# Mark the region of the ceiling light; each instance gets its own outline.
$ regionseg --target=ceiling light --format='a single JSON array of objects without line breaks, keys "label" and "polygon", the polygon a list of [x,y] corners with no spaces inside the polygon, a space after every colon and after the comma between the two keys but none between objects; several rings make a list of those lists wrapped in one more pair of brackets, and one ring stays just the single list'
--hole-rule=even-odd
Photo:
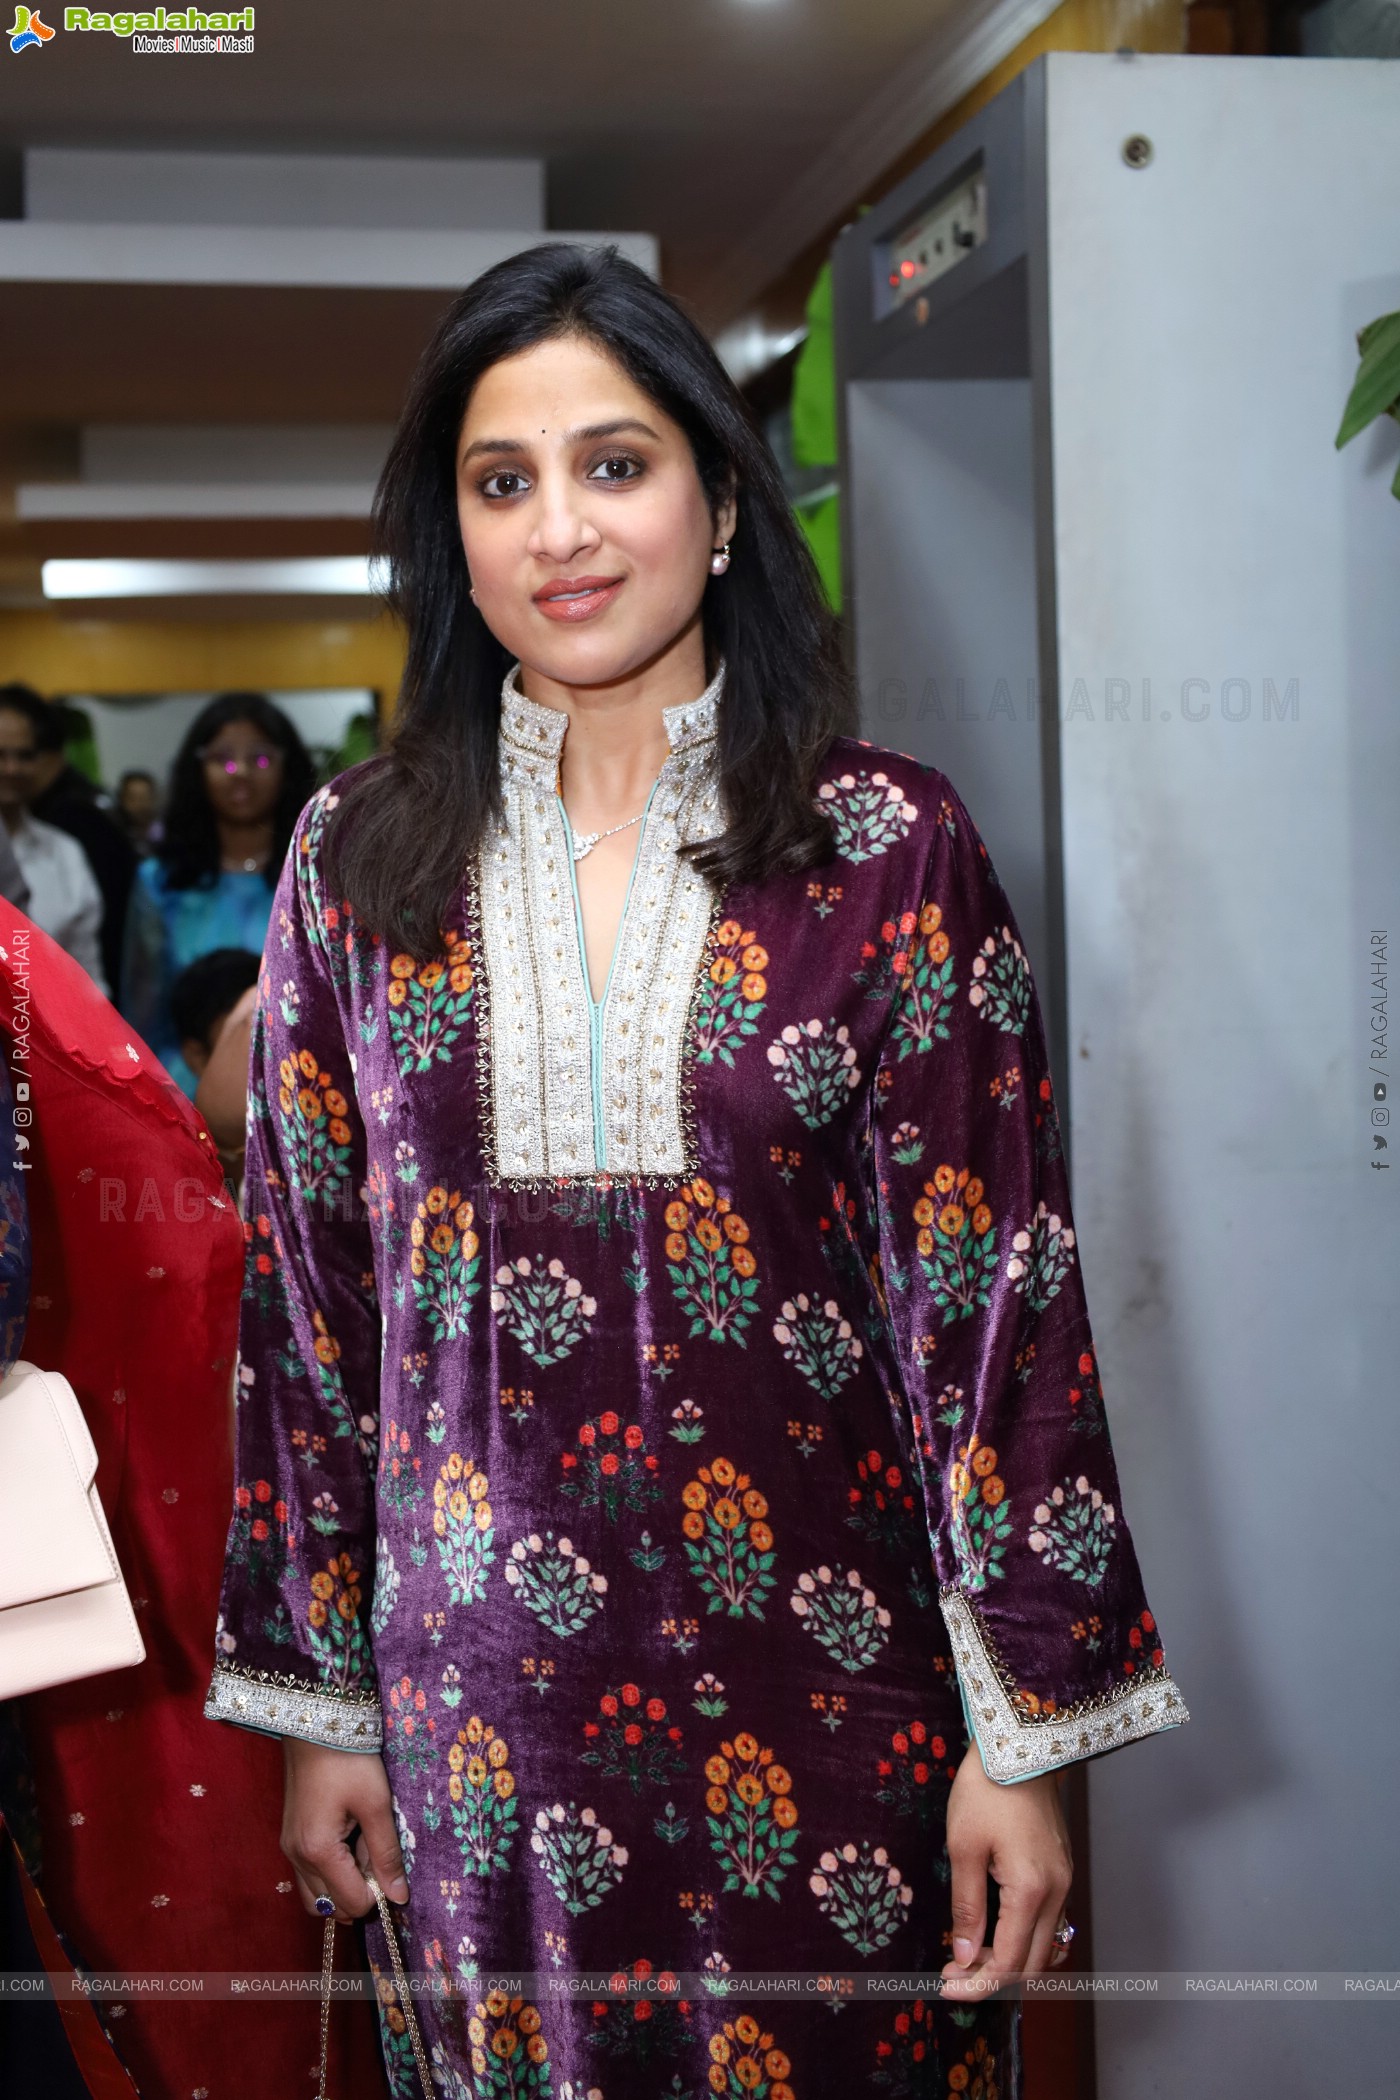
[{"label": "ceiling light", "polygon": [[42,588],[49,599],[99,599],[220,595],[260,596],[265,594],[373,596],[379,588],[371,559],[361,556],[251,561],[221,560],[199,561],[54,559],[42,563]]}]

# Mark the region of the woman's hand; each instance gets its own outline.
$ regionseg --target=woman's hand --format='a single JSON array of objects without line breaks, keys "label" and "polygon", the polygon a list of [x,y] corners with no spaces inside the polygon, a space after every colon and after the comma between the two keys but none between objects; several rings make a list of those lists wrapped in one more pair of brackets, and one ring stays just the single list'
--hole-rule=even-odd
[{"label": "woman's hand", "polygon": [[[1010,1975],[1038,1973],[1046,1966],[1073,1874],[1069,1837],[1059,1797],[1058,1772],[1001,1786],[987,1777],[975,1740],[960,1764],[950,1792],[947,1813],[947,1843],[952,1871],[953,1958],[942,1970],[944,1998],[984,1999]],[[985,1945],[988,1874],[998,1883],[1001,1899],[993,1944]]]},{"label": "woman's hand", "polygon": [[[409,1890],[396,1831],[389,1780],[381,1756],[329,1748],[293,1738],[284,1738],[284,1809],[280,1846],[294,1868],[302,1902],[315,1915],[315,1897],[327,1893],[337,1902],[336,1917],[342,1924],[373,1909],[374,1899],[363,1876],[370,1871],[391,1902],[407,1902]],[[359,1828],[353,1853],[346,1839]]]}]

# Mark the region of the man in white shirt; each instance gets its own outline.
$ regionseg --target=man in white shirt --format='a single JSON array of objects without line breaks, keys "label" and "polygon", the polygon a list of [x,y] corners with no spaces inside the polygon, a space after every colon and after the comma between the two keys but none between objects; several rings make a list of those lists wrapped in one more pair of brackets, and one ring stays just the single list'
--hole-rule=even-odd
[{"label": "man in white shirt", "polygon": [[103,906],[101,894],[84,851],[73,837],[31,816],[26,803],[35,789],[36,723],[27,708],[8,697],[0,709],[0,820],[30,892],[27,914],[87,971],[104,995],[110,995],[102,965],[99,938]]}]

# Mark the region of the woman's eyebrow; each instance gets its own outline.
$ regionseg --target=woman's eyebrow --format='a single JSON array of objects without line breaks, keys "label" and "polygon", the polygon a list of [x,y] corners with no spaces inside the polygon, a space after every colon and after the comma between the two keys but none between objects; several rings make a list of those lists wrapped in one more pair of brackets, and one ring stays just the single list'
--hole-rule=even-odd
[{"label": "woman's eyebrow", "polygon": [[[563,433],[563,442],[572,443],[597,440],[629,432],[641,433],[659,441],[659,433],[640,419],[621,418],[608,422],[582,426]],[[462,453],[459,464],[464,466],[477,456],[486,453],[519,453],[528,449],[522,441],[506,438],[484,438],[473,441]]]}]

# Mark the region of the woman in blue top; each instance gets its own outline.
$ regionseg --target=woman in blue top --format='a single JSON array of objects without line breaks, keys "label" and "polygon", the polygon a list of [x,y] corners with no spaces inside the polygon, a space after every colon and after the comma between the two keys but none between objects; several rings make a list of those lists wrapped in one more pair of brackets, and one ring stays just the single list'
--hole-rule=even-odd
[{"label": "woman in blue top", "polygon": [[275,887],[296,815],[316,785],[313,762],[292,722],[262,694],[236,691],[216,698],[198,715],[185,736],[173,766],[161,840],[154,854],[140,864],[127,918],[121,1008],[186,1093],[193,1097],[197,1080],[181,1053],[171,1014],[170,991],[181,970],[211,950],[230,947],[262,952]]}]

